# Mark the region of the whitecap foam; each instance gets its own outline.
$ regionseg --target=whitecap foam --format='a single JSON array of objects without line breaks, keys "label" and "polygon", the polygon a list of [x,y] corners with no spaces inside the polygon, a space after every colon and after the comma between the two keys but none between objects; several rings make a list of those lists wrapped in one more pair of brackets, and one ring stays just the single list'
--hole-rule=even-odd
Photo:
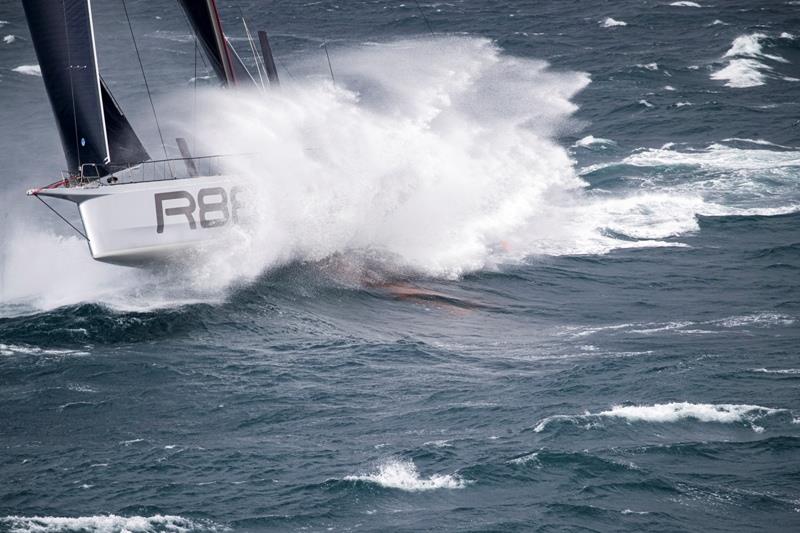
[{"label": "whitecap foam", "polygon": [[722,57],[742,57],[765,58],[784,63],[788,63],[788,60],[780,56],[763,53],[763,42],[768,36],[762,33],[753,33],[755,34],[742,35],[735,38],[729,50]]},{"label": "whitecap foam", "polygon": [[646,100],[645,99],[641,99],[638,103],[648,108],[653,108],[654,106],[653,104]]},{"label": "whitecap foam", "polygon": [[727,66],[711,74],[712,79],[720,81],[726,81],[725,85],[732,88],[749,88],[764,85],[766,77],[764,71],[772,69],[754,59],[744,59],[732,59]]},{"label": "whitecap foam", "polygon": [[655,71],[659,70],[659,65],[655,62],[650,62],[652,63],[642,64],[635,65],[639,68],[646,69],[646,70]]},{"label": "whitecap foam", "polygon": [[16,37],[15,35],[7,35],[3,37],[3,42],[6,44],[11,44],[15,42],[17,38]]},{"label": "whitecap foam", "polygon": [[574,143],[573,147],[589,148],[594,147],[601,147],[614,146],[618,143],[610,139],[595,137],[592,135],[587,135]]},{"label": "whitecap foam", "polygon": [[773,71],[772,67],[765,64],[760,60],[767,59],[782,63],[789,63],[786,59],[777,55],[764,53],[763,44],[768,35],[761,33],[737,36],[732,43],[730,48],[721,58],[729,60],[727,66],[711,74],[712,79],[726,82],[726,86],[734,88],[746,88],[764,85],[768,74]]},{"label": "whitecap foam", "polygon": [[789,375],[800,375],[800,369],[774,369],[760,368],[751,369],[752,372],[772,374]]},{"label": "whitecap foam", "polygon": [[538,457],[539,452],[534,452],[522,456],[511,459],[507,462],[510,464],[523,465],[531,463],[537,466],[541,466],[541,463]]},{"label": "whitecap foam", "polygon": [[93,516],[73,517],[38,516],[27,517],[23,516],[7,516],[0,519],[0,524],[6,527],[9,533],[58,533],[76,531],[87,533],[148,533],[160,531],[169,531],[175,533],[181,533],[193,531],[219,531],[219,527],[213,524],[196,522],[179,516],[169,515],[156,515],[148,517],[138,516],[129,517],[114,515],[97,515]]},{"label": "whitecap foam", "polygon": [[795,147],[777,144],[764,139],[758,139],[742,138],[734,137],[724,139],[720,142],[738,142],[754,144],[762,146],[768,146],[786,149],[791,150],[798,149],[798,147]]},{"label": "whitecap foam", "polygon": [[41,71],[40,67],[37,63],[36,65],[21,65],[14,68],[11,70],[24,75],[37,76],[41,77]]},{"label": "whitecap foam", "polygon": [[794,35],[787,32],[783,32],[780,34],[780,38],[790,40],[794,40],[795,38],[795,36]]},{"label": "whitecap foam", "polygon": [[421,477],[415,464],[411,461],[391,459],[380,464],[374,473],[348,476],[343,479],[350,481],[357,481],[373,483],[382,487],[412,492],[442,489],[462,489],[469,483],[457,475],[435,474],[427,478]]},{"label": "whitecap foam", "polygon": [[614,418],[621,418],[631,422],[670,423],[688,419],[692,419],[702,422],[730,423],[748,421],[761,416],[777,413],[783,410],[769,408],[756,405],[738,404],[698,404],[686,402],[673,402],[673,403],[649,405],[613,406],[610,410],[600,412],[595,416]]},{"label": "whitecap foam", "polygon": [[737,328],[749,326],[763,327],[782,326],[788,326],[796,323],[796,319],[792,316],[775,313],[754,313],[754,314],[735,316],[708,322],[726,328]]},{"label": "whitecap foam", "polygon": [[423,446],[430,446],[438,448],[449,448],[453,446],[451,442],[448,440],[441,439],[443,440],[438,440],[430,441],[423,443]]},{"label": "whitecap foam", "polygon": [[696,166],[708,169],[743,170],[765,170],[777,168],[789,168],[800,167],[800,151],[773,151],[757,149],[745,149],[735,148],[715,143],[702,150],[680,151],[671,146],[667,146],[657,149],[647,149],[641,150],[625,158],[621,163],[629,165],[642,167],[661,166]]},{"label": "whitecap foam", "polygon": [[[747,425],[754,431],[759,432],[763,431],[762,427],[754,423],[762,418],[773,414],[789,412],[784,409],[776,409],[756,405],[740,404],[710,404],[683,402],[671,402],[671,403],[648,405],[615,405],[611,409],[594,413],[587,411],[582,415],[555,415],[544,418],[534,427],[534,432],[542,432],[551,424],[556,421],[565,421],[575,424],[594,419],[622,419],[628,422],[667,423],[673,423],[689,420],[693,420],[705,423],[743,423]],[[587,423],[586,428],[590,429],[595,426]]]},{"label": "whitecap foam", "polygon": [[620,27],[627,26],[627,23],[623,21],[615,19],[611,17],[608,17],[598,23],[605,28]]},{"label": "whitecap foam", "polygon": [[88,355],[88,352],[79,350],[57,349],[47,349],[35,346],[28,345],[8,344],[0,343],[0,355],[8,356],[17,355],[28,355],[41,356],[62,357],[71,356]]},{"label": "whitecap foam", "polygon": [[670,6],[681,7],[686,7],[701,8],[702,6],[696,2],[683,0],[679,1],[673,2],[669,4]]}]

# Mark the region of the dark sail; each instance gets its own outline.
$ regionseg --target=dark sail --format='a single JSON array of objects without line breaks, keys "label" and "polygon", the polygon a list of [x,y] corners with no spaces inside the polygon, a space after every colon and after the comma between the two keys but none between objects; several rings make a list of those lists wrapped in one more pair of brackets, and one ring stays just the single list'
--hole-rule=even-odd
[{"label": "dark sail", "polygon": [[106,85],[105,81],[101,79],[102,100],[111,161],[110,168],[113,169],[137,164],[150,159],[149,155],[121,110],[118,104]]},{"label": "dark sail", "polygon": [[252,79],[239,58],[227,42],[223,33],[215,0],[178,0],[186,14],[203,51],[216,74],[226,85],[234,85]]},{"label": "dark sail", "polygon": [[44,82],[56,119],[69,170],[75,172],[80,171],[81,165],[92,164],[102,167],[100,173],[105,174],[108,163],[124,165],[148,159],[147,154],[108,90],[101,82],[98,70],[90,5],[89,0],[23,0],[23,5]]}]

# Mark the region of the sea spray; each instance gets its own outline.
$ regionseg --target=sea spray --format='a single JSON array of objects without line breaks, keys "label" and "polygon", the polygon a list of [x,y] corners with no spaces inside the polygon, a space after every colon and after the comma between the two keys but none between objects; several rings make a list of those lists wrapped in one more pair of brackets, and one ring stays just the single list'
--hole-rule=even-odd
[{"label": "sea spray", "polygon": [[[489,40],[471,38],[446,38],[398,42],[337,52],[337,86],[325,79],[312,79],[268,93],[208,91],[201,96],[200,108],[212,110],[201,119],[200,142],[206,151],[252,153],[256,156],[229,160],[228,172],[249,184],[252,223],[239,240],[240,246],[226,246],[227,254],[214,253],[204,265],[217,275],[251,276],[288,261],[318,261],[337,253],[357,256],[366,252],[389,269],[410,269],[424,275],[450,277],[493,266],[509,251],[508,245],[553,198],[586,186],[577,176],[567,151],[552,139],[571,127],[570,118],[577,107],[569,100],[589,82],[585,74],[553,72],[545,62],[504,56]],[[527,250],[520,248],[512,252],[524,256]]]},{"label": "sea spray", "polygon": [[[84,301],[140,310],[197,301],[219,301],[231,289],[271,269],[295,262],[314,263],[331,259],[367,283],[400,274],[450,278],[518,262],[537,255],[601,254],[617,248],[676,245],[662,239],[698,229],[694,214],[704,207],[701,194],[639,191],[597,194],[587,190],[559,136],[578,133],[573,97],[590,82],[585,73],[557,71],[545,62],[508,56],[489,40],[469,37],[439,37],[367,45],[335,50],[337,83],[316,74],[310,59],[292,63],[293,76],[277,91],[205,89],[197,93],[197,116],[164,116],[192,142],[196,155],[227,153],[250,155],[227,159],[225,171],[236,177],[247,191],[242,222],[231,228],[227,239],[209,253],[190,253],[183,264],[140,271],[96,264],[78,238],[56,236],[20,222],[6,253],[6,299],[46,308]],[[28,270],[30,243],[35,243],[38,264],[50,266]],[[194,101],[180,92],[177,101]]]}]

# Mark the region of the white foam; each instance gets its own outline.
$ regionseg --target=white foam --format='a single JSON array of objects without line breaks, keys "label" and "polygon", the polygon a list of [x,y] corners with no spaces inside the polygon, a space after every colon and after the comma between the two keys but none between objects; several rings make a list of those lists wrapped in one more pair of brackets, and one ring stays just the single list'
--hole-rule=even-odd
[{"label": "white foam", "polygon": [[511,464],[524,465],[530,463],[538,466],[541,464],[538,458],[539,452],[535,452],[515,458],[508,461]]},{"label": "white foam", "polygon": [[674,105],[679,108],[681,107],[690,106],[694,105],[690,102],[682,101],[680,102],[678,102]]},{"label": "white foam", "polygon": [[608,17],[603,20],[598,22],[602,27],[607,28],[627,26],[626,22],[614,19],[610,17]]},{"label": "white foam", "polygon": [[[534,432],[541,432],[551,423],[558,420],[579,423],[588,419],[616,418],[623,419],[629,422],[672,423],[688,420],[694,420],[706,423],[745,423],[758,433],[764,430],[753,423],[761,418],[773,414],[787,412],[783,409],[775,409],[756,405],[738,404],[702,404],[686,402],[672,402],[664,404],[644,405],[616,405],[609,410],[593,413],[587,411],[582,415],[554,415],[541,420],[534,428]],[[587,428],[593,428],[593,424],[587,424]]]},{"label": "white foam", "polygon": [[582,138],[572,145],[574,147],[578,147],[587,148],[601,146],[599,147],[607,146],[611,146],[616,145],[616,142],[610,139],[595,137],[593,135],[589,135]]},{"label": "white foam", "polygon": [[780,34],[780,38],[784,39],[793,40],[795,39],[794,35],[787,32],[783,32]]},{"label": "white foam", "polygon": [[737,57],[768,58],[779,62],[788,63],[786,59],[780,56],[767,54],[763,53],[763,40],[767,38],[767,35],[762,33],[757,33],[748,35],[742,35],[734,39],[730,49],[725,53],[723,57]]},{"label": "white foam", "polygon": [[[715,143],[703,149],[679,148],[673,145],[666,145],[660,148],[639,149],[618,163],[605,163],[592,165],[582,170],[582,174],[590,174],[602,169],[621,164],[653,169],[644,172],[646,178],[635,177],[637,187],[644,188],[654,200],[659,194],[673,197],[672,204],[679,208],[678,212],[688,216],[687,208],[694,210],[691,215],[722,216],[773,216],[800,211],[800,192],[796,185],[796,174],[800,166],[800,151],[793,149],[770,150],[761,148],[741,148]],[[672,169],[685,167],[685,179],[678,183],[669,175],[662,175],[661,167]],[[655,213],[662,215],[661,208],[656,208]],[[757,146],[770,146],[760,143],[753,143]]]},{"label": "white foam", "polygon": [[676,90],[675,87],[674,87],[670,85],[666,85],[664,88],[664,90],[669,91],[674,91]]},{"label": "white foam", "polygon": [[4,35],[3,42],[6,44],[11,44],[15,42],[16,40],[16,36],[14,35],[6,35],[5,37]]},{"label": "white foam", "polygon": [[349,481],[360,481],[373,483],[383,487],[412,492],[442,489],[462,489],[469,483],[456,475],[447,475],[435,474],[428,478],[421,477],[415,464],[411,461],[392,459],[381,463],[373,473],[350,476],[343,478]]},{"label": "white foam", "polygon": [[39,64],[35,65],[21,65],[14,68],[11,70],[21,74],[33,76],[41,76],[41,70]]},{"label": "white foam", "polygon": [[775,369],[759,368],[751,369],[751,371],[759,373],[775,374],[788,375],[800,375],[800,369]]},{"label": "white foam", "polygon": [[453,446],[450,442],[449,440],[437,440],[433,441],[429,441],[422,444],[425,446],[430,446],[438,448],[448,448]]},{"label": "white foam", "polygon": [[676,150],[671,147],[656,149],[646,149],[630,155],[623,160],[624,164],[643,167],[662,166],[676,166],[680,165],[695,166],[707,169],[760,170],[800,167],[800,151],[773,151],[757,149],[739,149],[715,143],[703,150],[689,151],[682,151]]},{"label": "white foam", "polygon": [[646,100],[645,99],[641,99],[638,103],[648,108],[650,108],[654,107],[654,105]]},{"label": "white foam", "polygon": [[715,19],[711,24],[712,25],[726,25],[728,24],[719,19]]},{"label": "white foam", "polygon": [[687,7],[699,8],[703,7],[699,4],[695,2],[689,1],[684,1],[678,1],[670,3],[670,6],[681,7]]},{"label": "white foam", "polygon": [[128,517],[113,515],[97,515],[96,516],[74,517],[36,516],[31,517],[17,516],[8,516],[0,519],[0,524],[8,528],[9,533],[56,533],[78,531],[89,533],[148,533],[160,531],[168,531],[174,533],[182,533],[192,531],[217,531],[217,526],[201,524],[179,516],[169,515],[156,515],[148,517],[138,516]]},{"label": "white foam", "polygon": [[687,419],[693,419],[703,422],[732,423],[745,421],[755,417],[777,413],[783,410],[769,408],[756,405],[738,404],[697,404],[686,402],[674,402],[665,404],[630,406],[613,406],[610,410],[600,412],[595,416],[615,418],[622,418],[631,422],[671,423]]},{"label": "white foam", "polygon": [[757,313],[747,315],[735,316],[708,322],[726,328],[737,328],[749,326],[763,327],[782,326],[787,326],[795,324],[796,320],[794,317],[786,315],[774,313]]},{"label": "white foam", "polygon": [[637,67],[652,71],[656,71],[660,68],[656,62],[650,62],[652,63],[644,64],[638,64],[636,65]]},{"label": "white foam", "polygon": [[766,34],[760,33],[742,35],[735,38],[729,50],[723,55],[723,59],[729,59],[728,65],[710,75],[712,79],[726,81],[725,85],[734,88],[746,88],[764,85],[767,76],[773,69],[759,60],[764,59],[769,59],[777,62],[788,63],[786,59],[780,56],[763,53],[763,40],[767,38]]},{"label": "white foam", "polygon": [[10,23],[9,22],[4,20],[0,20],[0,28],[1,28],[6,25]]},{"label": "white foam", "polygon": [[0,355],[8,356],[15,355],[24,355],[47,356],[63,357],[73,355],[88,355],[88,352],[78,350],[56,349],[46,349],[35,346],[26,345],[4,344],[0,343]]},{"label": "white foam", "polygon": [[764,139],[754,139],[733,137],[724,139],[720,142],[741,142],[759,145],[764,146],[768,146],[786,149],[791,150],[800,148],[790,146],[782,145],[771,142]]},{"label": "white foam", "polygon": [[772,69],[754,59],[734,59],[729,62],[727,66],[711,74],[711,79],[722,81],[726,81],[725,85],[732,88],[749,88],[764,85],[766,77],[763,71]]}]

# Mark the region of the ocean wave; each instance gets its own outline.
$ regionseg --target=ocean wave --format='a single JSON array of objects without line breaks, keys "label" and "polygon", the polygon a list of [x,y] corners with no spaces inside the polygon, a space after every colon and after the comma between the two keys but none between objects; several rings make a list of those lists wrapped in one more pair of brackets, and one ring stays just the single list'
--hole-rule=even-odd
[{"label": "ocean wave", "polygon": [[605,28],[620,27],[627,26],[627,23],[623,21],[615,19],[611,17],[608,17],[598,23]]},{"label": "ocean wave", "polygon": [[759,368],[750,369],[752,372],[761,373],[773,374],[786,375],[800,375],[800,369],[775,369]]},{"label": "ocean wave", "polygon": [[677,150],[671,144],[660,148],[643,149],[627,157],[619,163],[591,166],[582,173],[586,174],[599,168],[620,164],[638,167],[681,166],[692,166],[712,170],[760,170],[791,169],[800,168],[800,151],[774,151],[762,149],[739,148],[713,143],[703,150]]},{"label": "ocean wave", "polygon": [[15,35],[7,35],[3,37],[3,42],[6,44],[11,44],[15,42],[17,38]]},{"label": "ocean wave", "polygon": [[37,63],[36,65],[21,65],[14,68],[11,70],[24,75],[37,76],[41,77],[41,71],[40,67]]},{"label": "ocean wave", "polygon": [[611,146],[616,146],[616,142],[610,139],[595,137],[591,134],[580,139],[573,144],[573,147],[590,148],[594,148],[596,147],[603,148]]},{"label": "ocean wave", "polygon": [[[645,184],[648,194],[664,194],[693,200],[694,214],[706,216],[770,216],[793,213],[800,209],[800,192],[796,185],[796,176],[800,166],[800,150],[760,141],[749,143],[739,140],[729,139],[722,142],[714,143],[702,149],[680,148],[671,143],[658,148],[638,149],[620,161],[590,165],[580,171],[581,176],[589,180],[611,175],[632,175],[630,179],[640,190]],[[675,176],[679,170],[682,179],[676,182]]]},{"label": "ocean wave", "polygon": [[744,315],[739,315],[709,320],[699,321],[638,322],[597,326],[570,326],[563,329],[564,333],[573,338],[581,338],[599,333],[607,332],[630,333],[640,335],[651,335],[655,333],[672,332],[683,335],[710,334],[722,334],[731,329],[784,327],[794,325],[798,319],[790,315],[768,312],[761,312]]},{"label": "ocean wave", "polygon": [[29,517],[19,516],[7,516],[0,519],[0,524],[10,533],[64,533],[71,532],[94,533],[155,533],[159,532],[182,533],[213,531],[223,531],[227,529],[215,524],[198,522],[178,516],[170,515],[156,515],[148,517],[138,516],[128,517],[113,515],[94,515],[96,516],[70,517],[38,516]]},{"label": "ocean wave", "polygon": [[57,349],[48,349],[30,345],[10,344],[6,344],[0,343],[0,355],[6,356],[19,355],[51,356],[62,357],[74,355],[78,356],[83,355],[88,355],[88,352],[83,350]]},{"label": "ocean wave", "polygon": [[681,7],[686,7],[701,8],[702,6],[696,2],[688,1],[682,0],[684,1],[679,1],[673,2],[669,4],[670,6]]},{"label": "ocean wave", "polygon": [[[666,423],[674,423],[686,420],[693,420],[706,423],[744,423],[757,432],[763,431],[763,427],[754,424],[761,418],[779,413],[788,413],[788,410],[745,404],[701,404],[686,402],[671,402],[671,403],[648,405],[615,405],[609,410],[594,413],[588,412],[581,415],[552,415],[541,420],[533,429],[537,433],[544,431],[552,422],[561,421],[577,424],[604,419],[622,419],[628,422]],[[593,426],[586,424],[587,429]]]},{"label": "ocean wave", "polygon": [[765,65],[754,59],[734,59],[729,62],[727,66],[711,74],[712,79],[720,81],[726,81],[725,85],[732,88],[749,88],[764,85],[766,76],[763,71],[768,70],[772,70],[770,66]]},{"label": "ocean wave", "polygon": [[742,35],[734,39],[729,50],[722,56],[723,60],[728,60],[728,65],[710,75],[712,79],[726,82],[726,86],[734,88],[747,88],[764,85],[768,73],[775,70],[761,60],[767,59],[781,63],[789,63],[786,59],[780,56],[764,52],[764,42],[768,36],[762,32],[746,35]]},{"label": "ocean wave", "polygon": [[421,477],[415,464],[409,460],[390,459],[378,465],[377,470],[371,473],[365,474],[346,476],[344,480],[372,483],[385,488],[396,489],[410,492],[427,491],[439,489],[463,489],[470,482],[457,475],[435,474],[427,478]]}]

